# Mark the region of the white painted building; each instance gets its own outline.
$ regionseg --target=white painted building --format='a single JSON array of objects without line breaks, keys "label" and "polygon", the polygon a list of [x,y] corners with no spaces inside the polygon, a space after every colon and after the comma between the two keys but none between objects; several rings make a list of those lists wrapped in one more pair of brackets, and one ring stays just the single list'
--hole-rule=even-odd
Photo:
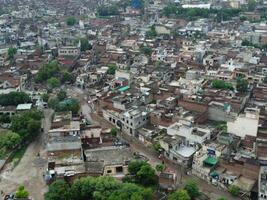
[{"label": "white painted building", "polygon": [[234,119],[232,120],[231,118],[227,123],[227,130],[228,132],[233,134],[242,138],[245,138],[246,135],[256,137],[257,135],[258,128],[259,122],[259,116],[260,110],[256,108],[246,108],[244,114],[241,114]]},{"label": "white painted building", "polygon": [[80,48],[75,46],[66,46],[59,48],[58,53],[59,56],[79,56],[80,52]]},{"label": "white painted building", "polygon": [[201,144],[207,140],[209,140],[211,136],[212,130],[208,128],[205,128],[193,126],[192,122],[181,120],[179,122],[169,126],[167,129],[167,134],[173,136],[180,136],[184,137],[191,143],[197,143]]}]

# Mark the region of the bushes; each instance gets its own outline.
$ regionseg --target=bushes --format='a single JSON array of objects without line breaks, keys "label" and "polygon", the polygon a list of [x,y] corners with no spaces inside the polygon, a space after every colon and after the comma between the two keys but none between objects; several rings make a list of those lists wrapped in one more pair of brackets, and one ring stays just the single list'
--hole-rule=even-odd
[{"label": "bushes", "polygon": [[1,94],[0,97],[0,105],[5,106],[17,106],[19,104],[26,103],[31,101],[30,96],[23,92],[11,92],[7,94]]},{"label": "bushes", "polygon": [[47,83],[50,88],[60,87],[60,83],[70,82],[74,82],[74,78],[72,74],[65,70],[60,69],[59,65],[57,61],[52,61],[43,65],[39,70],[35,77],[35,82],[38,83]]},{"label": "bushes", "polygon": [[39,134],[41,127],[41,125],[42,113],[38,111],[34,110],[30,110],[22,113],[19,115],[13,117],[11,121],[11,130],[19,134],[22,140],[23,141],[30,140],[34,138]]},{"label": "bushes", "polygon": [[48,106],[58,112],[67,111],[73,111],[71,112],[77,114],[80,108],[79,100],[78,102],[76,99],[68,98],[70,99],[65,99],[62,101],[61,101],[57,98],[50,98],[48,102]]},{"label": "bushes", "polygon": [[155,170],[152,168],[150,164],[145,161],[138,160],[135,160],[131,161],[128,167],[128,170],[130,174],[132,179],[130,182],[134,182],[145,186],[151,186],[156,184]]},{"label": "bushes", "polygon": [[228,189],[229,192],[234,196],[238,196],[240,192],[240,188],[234,185],[230,185]]},{"label": "bushes", "polygon": [[105,16],[118,15],[119,13],[118,7],[114,5],[109,5],[111,6],[102,6],[97,9],[97,11],[100,17],[101,16]]},{"label": "bushes", "polygon": [[62,180],[58,180],[49,186],[49,191],[45,195],[45,200],[86,200],[88,199],[95,200],[152,200],[152,190],[144,188],[135,184],[129,183],[122,183],[118,181],[112,177],[87,177],[85,178],[77,179],[70,185],[66,183],[66,182]]},{"label": "bushes", "polygon": [[223,80],[213,80],[212,83],[212,87],[218,89],[232,90],[234,89],[232,85],[232,84],[224,82]]}]

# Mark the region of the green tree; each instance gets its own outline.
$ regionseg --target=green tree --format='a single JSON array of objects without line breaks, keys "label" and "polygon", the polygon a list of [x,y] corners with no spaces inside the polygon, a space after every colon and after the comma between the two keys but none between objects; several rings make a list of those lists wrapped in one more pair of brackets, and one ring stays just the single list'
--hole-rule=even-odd
[{"label": "green tree", "polygon": [[92,49],[92,46],[89,42],[87,38],[79,38],[81,39],[77,39],[75,42],[75,44],[79,43],[80,40],[80,46],[81,44],[80,49],[80,50],[84,52],[84,51]]},{"label": "green tree", "polygon": [[10,115],[8,114],[3,114],[1,115],[0,116],[0,123],[10,123],[11,121]]},{"label": "green tree", "polygon": [[66,24],[69,26],[74,26],[76,23],[76,18],[74,16],[70,16],[66,18]]},{"label": "green tree", "polygon": [[31,100],[28,94],[27,94],[23,92],[9,92],[11,93],[4,94],[0,94],[0,105],[5,106],[17,106],[18,104],[27,103],[31,101]]},{"label": "green tree", "polygon": [[47,80],[48,87],[49,86],[51,88],[55,88],[60,86],[60,82],[58,78],[54,77],[53,77]]},{"label": "green tree", "polygon": [[16,192],[15,196],[17,197],[15,198],[20,198],[24,199],[28,198],[29,194],[29,193],[25,188],[22,184],[21,187],[20,185]]},{"label": "green tree", "polygon": [[163,164],[157,164],[156,167],[155,167],[158,172],[163,172],[165,169],[165,165]]},{"label": "green tree", "polygon": [[155,142],[157,143],[153,143],[153,149],[158,152],[160,152],[162,148],[159,142]]},{"label": "green tree", "polygon": [[140,170],[143,165],[147,165],[147,162],[142,160],[132,160],[129,164],[128,166],[128,170],[131,175],[136,175],[139,170]]},{"label": "green tree", "polygon": [[228,200],[226,198],[222,197],[221,197],[216,200]]},{"label": "green tree", "polygon": [[24,112],[21,114],[17,115],[12,118],[11,123],[11,127],[10,127],[12,131],[18,133],[23,141],[34,138],[35,137],[39,134],[41,127],[41,123],[42,113],[38,111],[32,110]]},{"label": "green tree", "polygon": [[117,190],[116,190],[113,192],[111,194],[108,198],[108,200],[151,200],[152,198],[152,190],[150,189],[144,189],[144,188],[132,183],[126,183],[121,185],[123,186]]},{"label": "green tree", "polygon": [[46,81],[52,77],[58,77],[60,72],[59,66],[57,61],[52,61],[50,62],[49,62],[43,65],[42,66],[39,70],[35,77],[35,81],[38,82],[42,82]]},{"label": "green tree", "polygon": [[111,131],[110,132],[112,136],[116,137],[118,133],[118,129],[116,128],[111,128]]},{"label": "green tree", "polygon": [[49,94],[45,93],[44,92],[41,96],[41,97],[44,102],[48,102],[49,98]]},{"label": "green tree", "polygon": [[145,46],[141,48],[141,52],[146,55],[148,56],[152,56],[151,55],[153,51],[151,47]]},{"label": "green tree", "polygon": [[232,84],[228,83],[226,83],[222,80],[213,80],[212,83],[212,87],[218,89],[233,90],[233,88]]},{"label": "green tree", "polygon": [[151,30],[149,30],[145,33],[145,37],[148,39],[152,39],[156,37],[157,35],[155,28],[155,26],[153,26],[149,29]]},{"label": "green tree", "polygon": [[168,200],[191,200],[191,199],[187,191],[183,189],[179,189],[181,190],[178,190],[170,195],[169,194]]},{"label": "green tree", "polygon": [[190,181],[187,181],[185,186],[184,188],[188,193],[191,199],[193,200],[200,196],[201,194],[198,187],[197,183],[193,180],[188,180]]},{"label": "green tree", "polygon": [[116,64],[108,64],[108,68],[107,73],[113,75],[114,75],[117,69],[117,68]]},{"label": "green tree", "polygon": [[67,94],[66,91],[62,90],[61,89],[57,95],[58,100],[61,101],[65,100],[67,98]]},{"label": "green tree", "polygon": [[61,80],[63,83],[69,82],[73,82],[74,80],[74,78],[72,74],[66,71],[64,72],[63,72]]},{"label": "green tree", "polygon": [[59,104],[59,100],[56,98],[50,98],[48,102],[48,107],[51,108],[55,110],[57,110],[57,108]]},{"label": "green tree", "polygon": [[100,6],[97,10],[99,16],[107,16],[114,15],[118,15],[119,13],[118,7],[115,5],[111,5],[107,6]]},{"label": "green tree", "polygon": [[140,184],[146,186],[154,185],[156,182],[155,175],[155,171],[147,162],[147,164],[142,166],[141,169],[137,172],[136,177],[136,181]]},{"label": "green tree", "polygon": [[248,87],[248,81],[245,79],[237,79],[237,83],[236,87],[237,91],[242,92],[240,93],[245,93],[247,91]]},{"label": "green tree", "polygon": [[14,47],[10,47],[8,50],[8,57],[9,59],[13,59],[15,54],[17,53],[17,49]]},{"label": "green tree", "polygon": [[72,111],[72,113],[76,113],[77,114],[80,108],[80,104],[78,100],[70,98],[71,99],[66,99],[63,101],[59,102],[55,109],[57,111],[61,111],[59,112],[66,111]]},{"label": "green tree", "polygon": [[0,137],[1,138],[0,147],[2,146],[3,148],[3,146],[7,148],[8,149],[12,149],[14,148],[21,143],[22,140],[21,139],[20,135],[11,131],[9,131],[3,134],[0,134],[4,136]]},{"label": "green tree", "polygon": [[70,188],[68,184],[63,180],[57,180],[49,186],[49,190],[47,193],[46,192],[44,197],[45,199],[46,200],[70,200],[69,195],[69,190]]},{"label": "green tree", "polygon": [[248,11],[254,11],[256,7],[257,4],[255,0],[248,0],[248,5],[247,3],[248,9]]},{"label": "green tree", "polygon": [[230,185],[228,189],[229,192],[234,196],[238,196],[240,192],[240,188],[239,187],[234,185]]}]

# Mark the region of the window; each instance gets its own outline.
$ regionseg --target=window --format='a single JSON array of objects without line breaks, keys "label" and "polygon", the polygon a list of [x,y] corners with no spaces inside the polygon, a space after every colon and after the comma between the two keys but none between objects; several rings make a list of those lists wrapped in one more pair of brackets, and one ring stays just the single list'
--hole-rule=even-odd
[{"label": "window", "polygon": [[107,174],[113,173],[112,172],[112,170],[107,170]]},{"label": "window", "polygon": [[117,167],[116,168],[116,173],[123,173],[123,167],[121,166]]}]

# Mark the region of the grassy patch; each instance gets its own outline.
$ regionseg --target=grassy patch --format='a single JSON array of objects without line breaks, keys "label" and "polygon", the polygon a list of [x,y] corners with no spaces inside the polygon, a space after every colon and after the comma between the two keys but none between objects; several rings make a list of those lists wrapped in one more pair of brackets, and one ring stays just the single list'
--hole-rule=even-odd
[{"label": "grassy patch", "polygon": [[12,154],[13,167],[15,168],[19,163],[27,149],[27,146],[25,145],[20,148],[14,151],[13,156]]}]

